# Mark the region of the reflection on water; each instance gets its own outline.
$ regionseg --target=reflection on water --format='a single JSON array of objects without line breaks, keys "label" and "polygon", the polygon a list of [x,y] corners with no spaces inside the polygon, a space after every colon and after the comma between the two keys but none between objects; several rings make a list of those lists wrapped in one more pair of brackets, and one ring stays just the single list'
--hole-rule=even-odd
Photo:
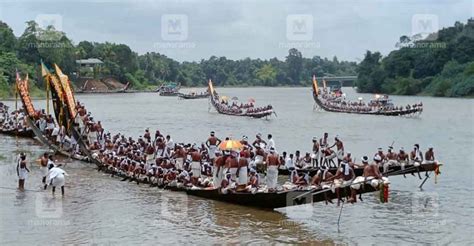
[{"label": "reflection on water", "polygon": [[[408,150],[416,141],[424,149],[427,144],[434,144],[437,158],[445,163],[437,186],[431,178],[425,185],[425,191],[421,192],[416,189],[421,180],[412,176],[391,178],[392,184],[389,204],[380,204],[376,193],[363,195],[364,201],[353,205],[345,205],[342,211],[340,233],[337,232],[337,220],[341,209],[333,205],[318,204],[278,209],[279,213],[206,200],[125,181],[98,172],[88,164],[60,158],[68,173],[65,197],[57,196],[52,198],[50,190],[42,191],[38,163],[34,160],[47,150],[33,140],[0,136],[0,235],[4,243],[38,244],[51,240],[53,231],[58,244],[152,244],[163,243],[194,244],[247,243],[251,244],[274,243],[310,243],[326,245],[335,242],[366,244],[373,243],[396,244],[419,243],[432,244],[457,243],[468,244],[474,241],[468,229],[474,228],[471,216],[473,211],[472,174],[474,127],[474,100],[406,97],[393,97],[395,103],[404,104],[423,101],[425,110],[420,118],[386,117],[339,114],[312,111],[313,104],[309,88],[261,88],[241,89],[219,88],[220,94],[236,96],[243,100],[252,97],[260,104],[272,103],[278,115],[269,120],[259,120],[224,116],[208,111],[208,102],[204,100],[180,100],[170,97],[160,97],[154,94],[84,95],[77,96],[111,133],[121,132],[136,137],[147,127],[171,134],[175,141],[202,143],[212,129],[221,137],[272,133],[279,151],[310,151],[312,137],[328,132],[332,136],[339,134],[348,150],[357,158],[372,153],[380,146],[385,148],[394,141],[396,148],[403,146]],[[15,190],[17,184],[15,166],[16,155],[22,151],[27,153],[32,172],[26,183],[27,192],[22,193]],[[349,97],[370,96],[357,94],[351,89],[344,89]],[[34,102],[39,107],[44,107],[44,102]],[[461,185],[459,180],[469,180]]]}]

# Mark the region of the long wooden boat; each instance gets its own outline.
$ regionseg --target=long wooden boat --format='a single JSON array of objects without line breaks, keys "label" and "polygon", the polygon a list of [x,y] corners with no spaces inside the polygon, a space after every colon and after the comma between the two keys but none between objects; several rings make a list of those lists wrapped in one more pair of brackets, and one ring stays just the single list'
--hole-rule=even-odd
[{"label": "long wooden boat", "polygon": [[21,130],[16,129],[12,130],[8,130],[0,129],[0,134],[8,135],[11,136],[15,136],[25,138],[34,138],[35,134],[34,133],[31,129]]},{"label": "long wooden boat", "polygon": [[159,94],[161,96],[167,96],[171,97],[176,96],[180,96],[178,95],[182,94],[177,91],[160,91]]},{"label": "long wooden boat", "polygon": [[219,97],[217,92],[215,91],[211,80],[209,80],[208,86],[208,90],[210,94],[210,104],[212,104],[216,111],[221,114],[235,116],[239,116],[255,118],[262,118],[270,116],[274,113],[273,108],[268,109],[268,110],[256,112],[250,112],[248,111],[252,108],[246,109],[238,109],[242,111],[240,113],[223,110],[221,107],[221,103],[219,101]]},{"label": "long wooden boat", "polygon": [[180,93],[178,96],[179,98],[184,99],[202,99],[207,98],[209,97],[209,93],[199,94],[184,94]]},{"label": "long wooden boat", "polygon": [[[435,171],[437,167],[436,164],[422,164],[417,168],[413,165],[406,165],[404,170],[410,170],[410,172],[404,172],[401,168],[401,166],[391,166],[390,168],[387,176],[399,175],[419,172],[430,172]],[[309,168],[305,169],[297,169],[298,174],[307,173],[312,176],[316,174],[319,169],[317,168]],[[354,172],[356,176],[361,176],[363,173],[364,168],[354,168]],[[278,175],[290,175],[290,171],[286,169],[279,169]],[[336,174],[337,168],[330,168],[329,170],[332,174]],[[383,172],[383,167],[379,167],[380,172]]]},{"label": "long wooden boat", "polygon": [[333,107],[329,105],[325,104],[325,103],[320,95],[320,91],[319,91],[316,79],[313,76],[313,81],[312,88],[313,98],[317,106],[325,111],[332,112],[343,113],[358,114],[373,115],[394,116],[413,115],[422,113],[423,109],[422,107],[418,107],[414,108],[399,110],[385,110],[379,109],[381,110],[362,111],[347,109]]}]

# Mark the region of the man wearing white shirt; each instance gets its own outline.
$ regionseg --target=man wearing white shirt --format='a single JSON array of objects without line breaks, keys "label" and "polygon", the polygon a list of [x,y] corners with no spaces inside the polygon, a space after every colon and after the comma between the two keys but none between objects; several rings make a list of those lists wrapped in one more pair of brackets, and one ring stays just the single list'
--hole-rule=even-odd
[{"label": "man wearing white shirt", "polygon": [[268,141],[266,147],[268,153],[271,148],[272,148],[276,150],[275,145],[275,143],[273,139],[271,134],[268,134]]}]

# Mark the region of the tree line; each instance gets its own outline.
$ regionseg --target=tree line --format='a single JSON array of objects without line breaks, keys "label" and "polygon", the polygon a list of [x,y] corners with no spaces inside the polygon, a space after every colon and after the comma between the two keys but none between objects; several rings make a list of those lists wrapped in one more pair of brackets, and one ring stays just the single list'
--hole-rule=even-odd
[{"label": "tree line", "polygon": [[425,95],[455,97],[474,97],[474,19],[469,19],[466,24],[457,21],[452,27],[445,28],[426,37],[416,35],[412,37],[402,36],[396,45],[399,49],[392,51],[388,56],[384,57],[378,52],[367,51],[364,59],[357,67],[358,77],[356,84],[359,92],[396,94],[403,95],[415,95],[420,94]]},{"label": "tree line", "polygon": [[16,68],[23,73],[29,73],[36,87],[43,88],[43,83],[40,78],[38,66],[41,60],[48,66],[57,63],[74,83],[74,74],[78,71],[75,61],[79,59],[97,58],[104,62],[93,76],[103,77],[112,76],[124,83],[129,81],[134,89],[142,89],[168,82],[178,82],[185,86],[205,86],[209,78],[219,86],[300,86],[309,85],[313,74],[321,76],[356,75],[357,62],[340,61],[335,57],[329,59],[316,56],[309,58],[303,57],[301,52],[296,49],[290,49],[284,60],[274,58],[266,60],[245,58],[240,60],[235,60],[215,56],[196,62],[179,62],[155,51],[140,55],[135,52],[127,45],[107,42],[103,43],[86,41],[81,41],[77,45],[63,32],[55,30],[53,25],[43,29],[33,21],[26,22],[26,28],[20,37],[16,37],[10,27],[5,23],[0,21],[0,92],[0,96],[7,96],[12,94],[11,88],[14,81]]}]

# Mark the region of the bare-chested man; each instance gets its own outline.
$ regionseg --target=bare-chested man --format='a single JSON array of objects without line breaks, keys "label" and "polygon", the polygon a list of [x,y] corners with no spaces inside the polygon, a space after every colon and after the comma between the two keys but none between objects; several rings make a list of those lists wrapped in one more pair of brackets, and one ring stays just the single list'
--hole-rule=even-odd
[{"label": "bare-chested man", "polygon": [[319,165],[319,161],[318,161],[320,157],[320,146],[319,142],[318,142],[316,137],[313,137],[312,142],[313,142],[312,151],[312,157],[311,155],[312,161],[312,166],[314,167],[318,167]]},{"label": "bare-chested man", "polygon": [[[321,149],[324,149],[328,147],[328,133],[324,133],[323,139],[322,137],[319,141],[319,145]],[[321,166],[323,162],[324,155],[325,154],[321,153],[320,160]]]},{"label": "bare-chested man", "polygon": [[237,175],[239,188],[243,188],[247,185],[248,179],[248,168],[250,157],[250,152],[246,146],[244,146],[244,148],[240,153],[240,157],[238,162],[238,166]]},{"label": "bare-chested man", "polygon": [[176,149],[175,152],[172,157],[176,159],[175,160],[176,169],[180,171],[183,170],[184,170],[184,162],[187,156],[187,155],[186,151],[182,145],[176,145]]},{"label": "bare-chested man", "polygon": [[410,159],[413,165],[416,166],[420,166],[423,161],[423,155],[420,149],[418,144],[415,144],[413,149],[410,154]]},{"label": "bare-chested man", "polygon": [[425,157],[424,164],[432,164],[436,163],[434,154],[433,147],[431,146],[429,146],[429,148],[425,153]]},{"label": "bare-chested man", "polygon": [[267,174],[266,178],[267,186],[270,192],[275,191],[277,186],[278,172],[278,168],[280,164],[280,159],[278,154],[276,153],[274,147],[270,148],[270,152],[266,159],[267,169]]},{"label": "bare-chested man", "polygon": [[257,148],[257,146],[263,149],[264,149],[267,144],[261,137],[261,135],[259,132],[256,136],[256,139],[252,144],[253,147]]},{"label": "bare-chested man", "polygon": [[195,145],[193,145],[190,150],[191,159],[192,161],[191,165],[192,175],[191,180],[194,185],[196,185],[198,181],[199,177],[201,177],[201,164],[202,156],[201,154]]},{"label": "bare-chested man", "polygon": [[328,147],[329,149],[334,147],[335,145],[337,150],[336,152],[336,156],[338,161],[338,167],[343,159],[344,155],[344,148],[343,143],[339,138],[337,135],[335,138],[335,142],[332,146]]},{"label": "bare-chested man", "polygon": [[219,144],[221,143],[221,140],[215,136],[215,132],[214,131],[210,131],[210,136],[205,143],[209,151],[209,158],[212,163],[215,158],[216,158],[215,153]]},{"label": "bare-chested man", "polygon": [[398,155],[394,152],[392,147],[389,147],[388,152],[385,157],[385,162],[383,165],[383,173],[387,173],[389,170],[390,166],[395,166],[399,165],[398,160]]},{"label": "bare-chested man", "polygon": [[232,152],[228,158],[226,160],[225,165],[228,173],[232,174],[231,175],[232,180],[236,180],[237,174],[237,170],[239,166],[238,159],[237,160],[238,154],[237,152]]},{"label": "bare-chested man", "polygon": [[338,200],[337,204],[339,207],[341,201],[340,192],[341,187],[344,188],[353,182],[351,181],[355,179],[355,175],[354,170],[350,167],[349,163],[343,162],[342,162],[336,173],[332,178],[334,181],[334,185],[336,189],[335,189]]},{"label": "bare-chested man", "polygon": [[40,165],[41,165],[40,169],[42,177],[42,183],[45,190],[47,187],[46,180],[48,173],[48,154],[46,151],[41,158],[40,161]]},{"label": "bare-chested man", "polygon": [[221,184],[221,180],[223,179],[223,169],[225,165],[225,158],[226,157],[218,155],[214,160],[213,173],[214,188],[219,188]]}]

